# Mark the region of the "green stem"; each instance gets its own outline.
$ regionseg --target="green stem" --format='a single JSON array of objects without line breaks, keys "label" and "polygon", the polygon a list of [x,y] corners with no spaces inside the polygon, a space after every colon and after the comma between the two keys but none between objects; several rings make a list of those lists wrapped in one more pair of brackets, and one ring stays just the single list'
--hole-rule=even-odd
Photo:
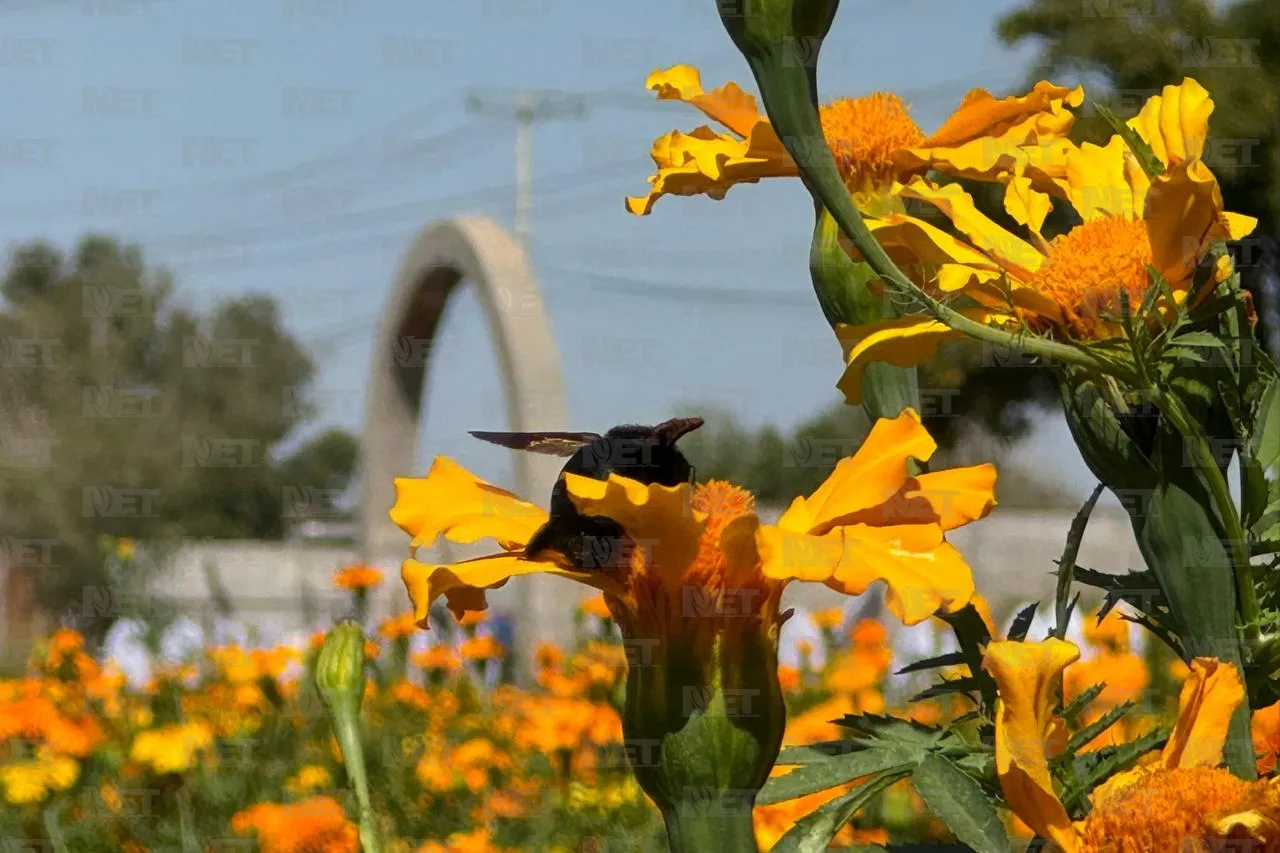
[{"label": "green stem", "polygon": [[357,708],[347,701],[335,702],[332,717],[334,733],[339,745],[347,774],[354,788],[359,811],[359,835],[364,853],[381,853],[382,848],[377,834],[374,813],[372,807]]},{"label": "green stem", "polygon": [[178,808],[180,833],[183,853],[200,853],[201,849],[194,832],[189,791],[184,786],[180,786],[175,793]]},{"label": "green stem", "polygon": [[1070,590],[1073,579],[1078,553],[1089,518],[1097,501],[1106,487],[1099,482],[1074,519],[1070,528],[1066,546],[1059,566],[1055,597],[1055,626],[1051,635],[1060,640],[1066,639],[1070,613]]},{"label": "green stem", "polygon": [[663,813],[671,853],[759,853],[752,818],[752,803],[731,793],[727,796],[717,797],[711,802],[679,801]]},{"label": "green stem", "polygon": [[1212,457],[1208,442],[1180,400],[1174,395],[1156,391],[1162,410],[1185,439],[1193,444],[1196,463],[1210,490],[1215,509],[1225,530],[1227,546],[1230,552],[1237,595],[1238,612],[1243,624],[1245,638],[1253,642],[1260,639],[1260,611],[1252,576],[1249,551],[1244,529],[1225,476]]},{"label": "green stem", "polygon": [[825,141],[817,107],[811,102],[811,86],[806,69],[795,62],[784,43],[774,47],[746,53],[768,116],[786,150],[796,162],[809,189],[829,211],[843,233],[855,244],[862,256],[896,296],[950,328],[975,339],[1000,346],[1018,349],[1051,363],[1068,364],[1114,376],[1137,385],[1135,371],[1088,350],[1022,334],[1014,334],[974,321],[938,301],[913,283],[874,238],[840,178],[833,155]]},{"label": "green stem", "polygon": [[58,819],[58,808],[55,802],[50,802],[42,811],[41,817],[46,836],[55,853],[69,853]]}]

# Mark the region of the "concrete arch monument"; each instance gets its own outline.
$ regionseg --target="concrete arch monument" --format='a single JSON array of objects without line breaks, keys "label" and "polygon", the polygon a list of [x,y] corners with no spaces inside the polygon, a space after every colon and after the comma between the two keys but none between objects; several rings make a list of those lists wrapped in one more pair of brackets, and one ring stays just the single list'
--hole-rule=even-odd
[{"label": "concrete arch monument", "polygon": [[[399,267],[379,323],[367,390],[360,464],[362,489],[359,530],[361,552],[368,562],[399,564],[408,549],[406,536],[387,517],[395,498],[393,478],[417,473],[415,455],[432,348],[446,304],[459,285],[467,281],[476,289],[495,347],[510,431],[562,430],[567,428],[563,377],[556,347],[535,279],[521,245],[493,220],[481,217],[457,217],[429,225],[411,243]],[[515,453],[517,491],[529,500],[539,500],[545,505],[564,460],[539,454]]]}]

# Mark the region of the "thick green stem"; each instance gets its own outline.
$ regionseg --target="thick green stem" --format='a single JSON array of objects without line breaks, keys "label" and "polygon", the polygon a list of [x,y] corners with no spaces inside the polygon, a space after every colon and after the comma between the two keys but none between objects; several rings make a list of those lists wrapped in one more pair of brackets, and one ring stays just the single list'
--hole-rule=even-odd
[{"label": "thick green stem", "polygon": [[796,162],[809,189],[829,211],[842,232],[853,242],[869,265],[904,304],[935,319],[957,332],[987,343],[1019,350],[1052,363],[1073,365],[1115,376],[1136,385],[1138,380],[1133,370],[1087,350],[1028,335],[1015,334],[972,320],[938,301],[918,287],[894,262],[870,232],[839,175],[833,156],[825,141],[817,107],[811,100],[811,83],[807,69],[796,63],[785,44],[744,53],[754,74],[768,118],[789,154]]},{"label": "thick green stem", "polygon": [[746,798],[735,796],[723,796],[708,802],[679,801],[663,814],[671,853],[759,853],[752,818],[752,803]]},{"label": "thick green stem", "polygon": [[357,707],[344,707],[347,703],[335,702],[332,722],[334,733],[339,745],[346,771],[354,789],[359,811],[359,834],[364,853],[381,853],[381,847],[377,832],[370,794]]},{"label": "thick green stem", "polygon": [[68,851],[58,818],[58,805],[52,802],[42,809],[41,816],[44,830],[51,847],[57,853],[68,853]]}]

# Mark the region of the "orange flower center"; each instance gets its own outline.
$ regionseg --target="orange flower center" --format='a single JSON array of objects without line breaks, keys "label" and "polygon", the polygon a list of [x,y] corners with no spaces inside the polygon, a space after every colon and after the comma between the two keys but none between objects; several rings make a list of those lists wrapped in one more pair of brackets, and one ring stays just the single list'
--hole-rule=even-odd
[{"label": "orange flower center", "polygon": [[1203,843],[1210,835],[1205,821],[1212,815],[1229,811],[1243,801],[1253,786],[1224,769],[1190,768],[1157,771],[1094,805],[1084,824],[1082,853],[1137,853],[1141,851],[1200,851],[1209,849]]},{"label": "orange flower center", "polygon": [[[697,555],[685,572],[685,583],[700,583],[710,587],[735,586],[745,573],[755,572],[754,553],[726,553],[724,534],[729,525],[739,519],[754,515],[755,507],[754,496],[740,487],[725,481],[712,481],[696,486],[689,503],[693,510],[707,513]],[[741,558],[747,558],[753,565],[744,565]]]},{"label": "orange flower center", "polygon": [[1120,313],[1119,298],[1122,292],[1127,298],[1131,309],[1138,307],[1149,285],[1148,266],[1154,262],[1146,222],[1117,216],[1088,221],[1050,242],[1048,257],[1032,280],[1031,286],[1061,306],[1072,331],[1087,338],[1107,337],[1108,322],[1100,318],[1103,313],[1118,317]]},{"label": "orange flower center", "polygon": [[901,150],[921,144],[926,135],[910,116],[907,105],[895,94],[878,92],[863,97],[838,99],[820,108],[820,116],[824,134],[847,187],[855,193],[887,188],[899,174],[895,159]]}]

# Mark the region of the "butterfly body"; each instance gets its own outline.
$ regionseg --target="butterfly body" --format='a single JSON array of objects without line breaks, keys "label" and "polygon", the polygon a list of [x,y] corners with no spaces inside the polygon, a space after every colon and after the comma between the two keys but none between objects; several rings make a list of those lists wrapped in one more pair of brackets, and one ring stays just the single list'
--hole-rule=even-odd
[{"label": "butterfly body", "polygon": [[471,432],[474,437],[510,448],[569,457],[558,478],[551,495],[548,521],[532,535],[524,550],[527,558],[535,558],[547,550],[560,552],[578,569],[589,571],[615,567],[622,558],[625,533],[617,522],[602,516],[585,516],[579,512],[569,496],[564,474],[569,473],[605,481],[612,472],[647,484],[670,486],[693,482],[695,474],[693,466],[675,445],[679,438],[702,425],[701,418],[672,419],[656,426],[618,425],[604,434],[559,432],[537,433],[509,433]]}]

